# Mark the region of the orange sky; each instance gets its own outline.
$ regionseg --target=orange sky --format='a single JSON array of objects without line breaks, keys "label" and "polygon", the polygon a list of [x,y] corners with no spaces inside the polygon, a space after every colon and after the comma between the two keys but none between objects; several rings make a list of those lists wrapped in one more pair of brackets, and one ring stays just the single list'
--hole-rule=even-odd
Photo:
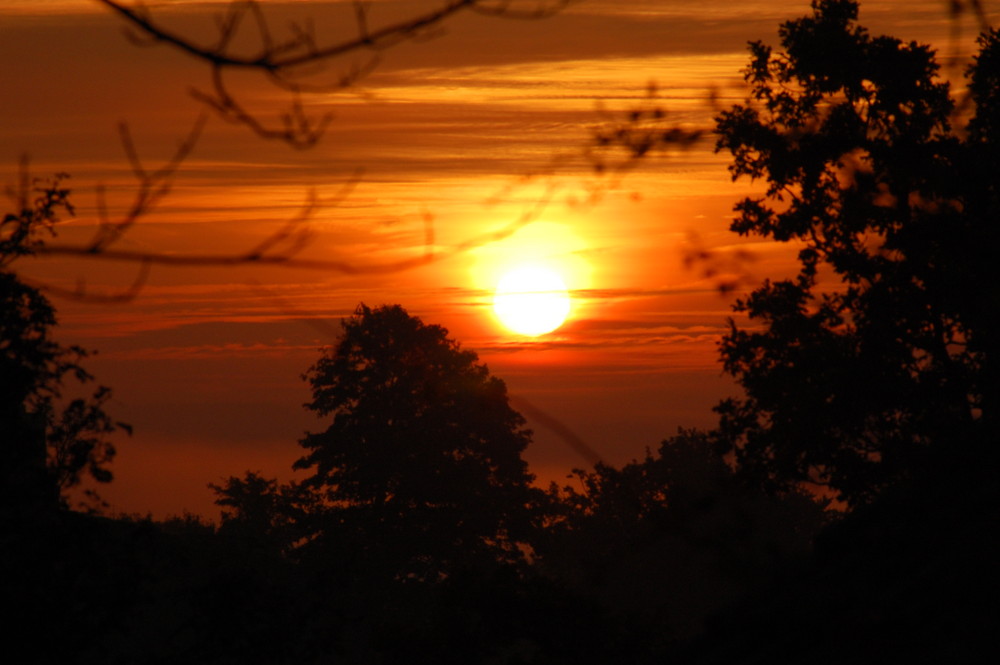
[{"label": "orange sky", "polygon": [[[726,231],[732,204],[750,185],[729,182],[724,155],[713,155],[710,136],[691,150],[650,158],[622,178],[597,177],[581,157],[593,128],[613,113],[640,105],[649,81],[655,81],[669,120],[687,128],[711,125],[710,89],[721,105],[738,101],[746,40],[776,41],[777,24],[809,10],[805,0],[767,2],[596,0],[575,3],[559,16],[534,22],[459,15],[433,40],[393,48],[358,88],[310,97],[308,111],[335,115],[323,142],[305,152],[257,138],[214,117],[173,181],[172,192],[120,243],[120,248],[183,254],[244,252],[297,214],[311,189],[322,199],[334,199],[354,174],[361,174],[348,195],[317,211],[308,223],[312,238],[299,257],[374,267],[425,253],[427,220],[432,220],[438,262],[401,272],[346,274],[331,269],[156,267],[135,301],[111,306],[58,299],[61,339],[100,351],[88,367],[115,392],[113,414],[135,426],[135,436],[120,441],[114,483],[103,492],[114,510],[163,516],[188,511],[216,515],[206,483],[250,469],[289,479],[302,431],[323,426],[300,407],[310,396],[300,377],[357,304],[399,303],[428,322],[441,324],[507,382],[511,395],[563,422],[607,461],[620,465],[679,428],[712,424],[711,406],[732,388],[716,362],[715,347],[730,307],[709,278],[682,265],[685,250],[710,247],[721,260],[731,257],[737,240]],[[126,121],[140,157],[153,168],[167,158],[201,111],[187,90],[207,85],[208,75],[197,62],[166,47],[137,47],[123,36],[120,22],[91,0],[0,0],[0,77],[6,94],[0,112],[0,174],[13,184],[20,154],[29,154],[34,174],[69,171],[79,215],[61,226],[60,242],[85,241],[94,230],[97,184],[106,187],[112,214],[127,205],[136,188],[115,127]],[[491,315],[490,292],[504,265],[528,253],[561,266],[575,299],[570,321],[556,332],[533,340],[507,334]],[[64,259],[22,261],[14,267],[29,279],[97,294],[120,292],[136,277],[135,265]],[[861,22],[877,31],[947,45],[945,1],[862,3]],[[333,38],[351,27],[349,2],[266,3],[278,30],[292,17],[314,16],[317,36]],[[547,481],[586,463],[543,425],[534,422],[535,442],[526,455],[534,472]],[[207,37],[218,2],[149,3],[174,27]],[[263,118],[275,118],[283,98],[257,76],[245,76],[235,85]],[[744,267],[757,279],[788,271],[788,250],[744,243],[756,259]],[[375,2],[372,24],[434,5],[429,2]],[[524,218],[532,222],[504,240],[455,254],[468,243],[516,228]],[[325,71],[335,75],[359,60],[350,58]],[[971,22],[961,44],[972,43]]]}]

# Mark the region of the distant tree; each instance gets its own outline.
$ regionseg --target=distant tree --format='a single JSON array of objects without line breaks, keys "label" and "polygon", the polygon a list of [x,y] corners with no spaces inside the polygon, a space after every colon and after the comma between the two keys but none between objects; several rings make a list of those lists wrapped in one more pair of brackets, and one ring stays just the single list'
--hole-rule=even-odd
[{"label": "distant tree", "polygon": [[93,379],[80,364],[88,353],[78,346],[64,347],[52,339],[52,328],[56,325],[55,311],[48,299],[37,289],[25,283],[6,267],[19,257],[31,254],[44,244],[44,236],[51,233],[60,212],[72,212],[68,190],[62,186],[62,175],[46,182],[30,184],[25,180],[15,201],[18,209],[5,215],[0,223],[0,445],[0,485],[5,508],[68,505],[67,490],[80,484],[86,474],[102,484],[112,479],[108,466],[116,452],[108,436],[126,425],[114,421],[103,409],[111,391],[101,386],[88,397],[80,397],[61,404],[62,391],[68,379],[83,384]]},{"label": "distant tree", "polygon": [[397,576],[433,579],[460,568],[523,561],[522,545],[530,540],[537,491],[530,486],[531,478],[521,454],[531,439],[522,416],[509,406],[505,384],[477,362],[476,353],[461,348],[440,325],[427,325],[397,305],[370,308],[362,304],[343,324],[343,338],[305,374],[314,396],[306,408],[333,419],[323,432],[310,433],[299,442],[307,452],[294,467],[313,471],[305,483],[318,491],[327,504],[324,527],[338,538],[356,538],[357,555],[378,561]]},{"label": "distant tree", "polygon": [[286,555],[304,538],[308,537],[310,514],[318,502],[316,497],[309,487],[295,483],[280,484],[276,479],[265,478],[256,472],[246,472],[243,478],[229,477],[223,485],[208,484],[217,496],[215,503],[223,508],[219,535],[239,542],[246,548],[273,556]]},{"label": "distant tree", "polygon": [[575,471],[578,487],[569,486],[560,491],[561,504],[566,508],[564,518],[550,529],[539,552],[542,572],[586,595],[596,597],[610,609],[646,623],[660,638],[689,638],[704,629],[704,619],[809,550],[813,539],[827,520],[824,504],[801,490],[774,497],[744,483],[719,452],[714,433],[695,430],[684,430],[662,442],[658,450],[619,468],[600,463],[590,471]]},{"label": "distant tree", "polygon": [[721,427],[741,466],[766,485],[780,490],[806,480],[831,487],[850,505],[865,504],[887,487],[945,463],[978,464],[995,449],[995,407],[1000,381],[992,355],[996,340],[989,314],[1000,310],[999,292],[991,275],[998,243],[1000,142],[996,132],[1000,97],[998,32],[983,34],[980,54],[969,70],[974,116],[964,129],[931,48],[885,36],[873,37],[856,23],[859,5],[851,0],[818,0],[810,16],[784,23],[780,29],[783,52],[754,41],[746,74],[753,98],[718,115],[718,149],[733,153],[732,175],[766,182],[766,194],[741,200],[731,229],[743,236],[758,236],[799,247],[800,270],[795,278],[764,283],[733,308],[750,319],[748,329],[733,323],[721,346],[724,367],[742,386],[746,395],[720,404]]}]

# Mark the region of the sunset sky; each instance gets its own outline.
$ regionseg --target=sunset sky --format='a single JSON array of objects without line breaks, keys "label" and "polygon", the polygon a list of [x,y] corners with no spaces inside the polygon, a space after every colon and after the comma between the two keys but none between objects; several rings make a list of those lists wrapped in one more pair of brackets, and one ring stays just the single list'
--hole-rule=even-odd
[{"label": "sunset sky", "polygon": [[[245,253],[299,214],[311,191],[324,203],[301,226],[311,233],[297,260],[330,263],[324,267],[155,267],[133,301],[111,305],[52,296],[60,314],[59,340],[99,351],[87,367],[116,393],[109,411],[134,426],[134,437],[119,439],[114,482],[101,492],[116,513],[217,515],[207,483],[251,469],[289,480],[302,432],[325,427],[302,407],[310,395],[301,377],[358,304],[398,303],[428,323],[441,324],[507,383],[515,407],[530,415],[538,409],[571,430],[604,460],[618,465],[639,456],[681,427],[710,426],[712,405],[734,389],[717,362],[716,347],[735,294],[719,295],[719,279],[782,276],[792,264],[789,249],[740,241],[727,231],[733,203],[753,185],[732,182],[710,134],[690,149],[661,152],[624,173],[597,175],[585,156],[594,129],[642,105],[652,82],[669,126],[708,129],[714,110],[741,100],[747,40],[777,42],[778,23],[808,13],[808,1],[582,0],[546,20],[509,20],[462,13],[431,38],[387,49],[373,71],[354,87],[305,97],[307,114],[334,114],[324,138],[311,149],[297,150],[211,116],[197,145],[172,178],[171,192],[115,247],[177,255]],[[60,225],[59,245],[85,244],[98,221],[97,187],[105,188],[111,218],[123,214],[137,188],[117,127],[125,121],[139,157],[150,170],[164,164],[204,108],[188,91],[210,85],[206,66],[168,46],[137,46],[123,34],[123,23],[93,0],[0,0],[0,171],[5,185],[16,183],[20,155],[28,155],[33,175],[69,172],[78,214]],[[572,296],[570,319],[554,332],[533,339],[508,332],[492,314],[492,292],[505,271],[528,259],[559,271]],[[861,22],[873,31],[936,44],[944,55],[972,51],[975,23],[967,16],[957,42],[950,42],[946,1],[882,1],[861,4]],[[139,273],[134,263],[60,257],[23,260],[13,266],[26,280],[98,296],[126,292]],[[276,35],[291,21],[313,16],[319,42],[333,41],[355,30],[351,2],[263,2]],[[572,467],[591,465],[542,421],[528,417],[536,438],[525,456],[540,481],[562,480]],[[211,43],[214,18],[225,4],[180,0],[146,3],[165,24]],[[256,74],[234,77],[234,87],[259,118],[274,123],[288,98]],[[371,27],[422,13],[440,2],[372,2]],[[328,64],[314,79],[328,82],[370,59],[364,52]],[[431,251],[438,259],[403,271],[391,267]],[[709,249],[713,259],[685,268],[684,256]]]}]

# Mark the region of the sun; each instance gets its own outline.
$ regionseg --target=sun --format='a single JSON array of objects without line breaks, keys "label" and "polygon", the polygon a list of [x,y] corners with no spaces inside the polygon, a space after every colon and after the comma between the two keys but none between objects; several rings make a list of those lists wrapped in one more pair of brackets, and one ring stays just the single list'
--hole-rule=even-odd
[{"label": "sun", "polygon": [[537,265],[521,265],[506,272],[497,284],[493,304],[494,311],[504,326],[514,332],[528,336],[538,336],[551,332],[561,326],[570,313],[571,299],[565,283],[555,270]]}]

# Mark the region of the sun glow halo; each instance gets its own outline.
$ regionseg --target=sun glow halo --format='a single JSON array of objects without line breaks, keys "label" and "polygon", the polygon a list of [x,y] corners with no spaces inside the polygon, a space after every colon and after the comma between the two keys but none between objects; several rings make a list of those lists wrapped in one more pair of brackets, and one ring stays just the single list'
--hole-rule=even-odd
[{"label": "sun glow halo", "polygon": [[493,303],[494,312],[503,324],[512,331],[527,336],[537,336],[553,331],[563,324],[570,312],[571,306],[570,296],[563,280],[554,270],[539,265],[523,265],[506,272],[497,285]]}]

